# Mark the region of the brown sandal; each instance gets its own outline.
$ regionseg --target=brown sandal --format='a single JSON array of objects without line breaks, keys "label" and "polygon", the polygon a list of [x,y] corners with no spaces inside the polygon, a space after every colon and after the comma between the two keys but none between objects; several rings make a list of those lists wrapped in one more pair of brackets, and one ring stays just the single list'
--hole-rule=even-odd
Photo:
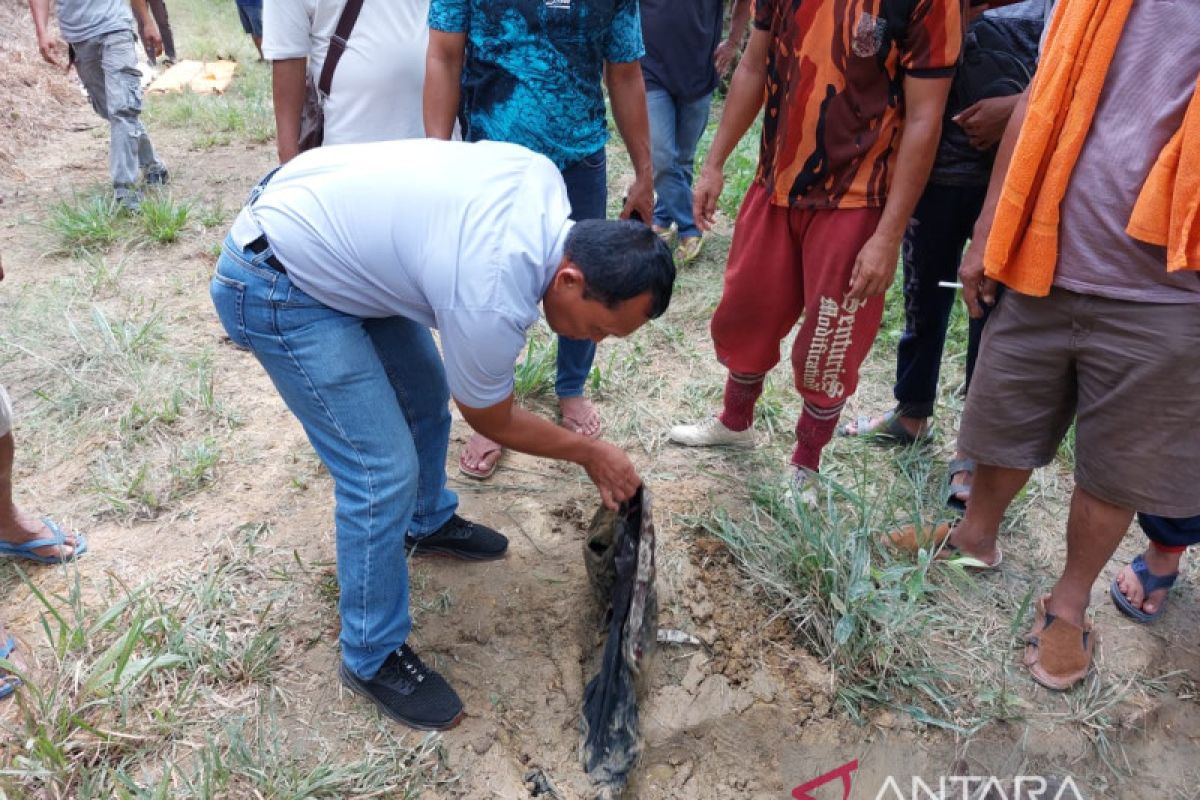
[{"label": "brown sandal", "polygon": [[933,527],[909,525],[885,533],[881,539],[884,545],[901,552],[914,556],[922,549],[936,551],[935,560],[957,560],[966,568],[980,570],[992,570],[999,567],[1003,559],[1003,554],[997,547],[997,559],[991,563],[985,562],[962,551],[948,540],[954,526],[949,523],[941,523]]},{"label": "brown sandal", "polygon": [[[461,452],[459,462],[459,471],[466,476],[478,480],[485,480],[494,474],[503,455],[503,448],[498,444],[477,433],[473,433]],[[468,453],[477,438],[485,443],[480,456],[484,461],[484,467],[477,469],[472,467],[467,464]],[[493,460],[488,462],[489,457]]]},{"label": "brown sandal", "polygon": [[1090,668],[1098,635],[1089,620],[1085,620],[1085,627],[1080,628],[1046,611],[1045,605],[1051,595],[1047,594],[1037,601],[1037,612],[1033,626],[1025,638],[1026,644],[1024,658],[1024,663],[1035,681],[1046,688],[1057,691],[1066,691],[1085,678]]}]

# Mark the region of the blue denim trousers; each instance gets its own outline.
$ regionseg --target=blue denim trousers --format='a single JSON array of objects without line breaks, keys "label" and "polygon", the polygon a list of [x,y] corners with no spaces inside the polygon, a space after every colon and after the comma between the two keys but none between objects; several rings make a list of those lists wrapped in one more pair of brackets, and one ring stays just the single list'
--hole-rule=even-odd
[{"label": "blue denim trousers", "polygon": [[695,152],[708,120],[711,103],[711,93],[690,101],[679,100],[670,93],[661,89],[648,89],[646,94],[651,138],[655,190],[657,197],[653,222],[664,229],[675,222],[680,238],[700,236],[700,232],[693,219],[693,198],[692,189]]},{"label": "blue denim trousers", "polygon": [[[899,415],[921,418],[933,417],[942,356],[951,312],[959,296],[954,290],[937,286],[940,281],[955,282],[962,255],[986,196],[986,186],[959,187],[931,183],[926,186],[906,230],[902,250],[904,280],[905,328],[898,345],[894,394]],[[983,319],[970,321],[966,373],[968,386],[972,376],[986,314]]]},{"label": "blue denim trousers", "polygon": [[[607,187],[606,154],[604,148],[561,171],[572,210],[571,219],[576,221],[588,219],[604,219],[607,214]],[[559,398],[581,396],[595,357],[595,343],[589,340],[579,340],[558,336],[558,343],[555,391]]]},{"label": "blue denim trousers", "polygon": [[249,349],[263,366],[291,412],[301,421],[309,440],[334,480],[337,572],[340,594],[342,657],[348,669],[365,680],[374,676],[389,653],[405,642],[410,630],[405,534],[428,535],[450,519],[457,507],[457,496],[446,488],[445,466],[451,420],[445,370],[429,329],[405,318],[363,319],[330,309],[295,286],[286,275],[265,264],[271,249],[259,254],[239,249],[227,238],[209,289],[223,327],[236,345]]}]

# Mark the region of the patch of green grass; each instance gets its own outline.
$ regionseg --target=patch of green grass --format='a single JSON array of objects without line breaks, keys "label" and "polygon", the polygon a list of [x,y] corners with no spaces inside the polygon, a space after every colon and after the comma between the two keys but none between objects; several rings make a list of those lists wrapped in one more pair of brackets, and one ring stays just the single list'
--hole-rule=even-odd
[{"label": "patch of green grass", "polygon": [[263,65],[255,63],[241,63],[227,92],[223,94],[196,94],[189,91],[149,96],[144,113],[150,126],[186,129],[192,133],[192,146],[201,149],[230,144],[235,141],[258,143],[270,141],[274,136],[274,121],[269,70]]},{"label": "patch of green grass", "polygon": [[770,482],[753,488],[749,511],[737,518],[720,512],[706,524],[709,531],[725,541],[742,568],[765,593],[769,604],[790,619],[800,642],[833,670],[838,701],[856,717],[867,703],[897,706],[917,715],[924,721],[957,728],[962,716],[930,633],[945,624],[940,607],[945,588],[930,575],[933,553],[924,551],[914,563],[895,559],[878,543],[878,531],[894,528],[900,519],[920,511],[927,475],[912,475],[912,486],[876,487],[876,474],[865,466],[844,484],[822,477],[820,510],[810,510],[785,491],[781,482]]},{"label": "patch of green grass", "polygon": [[176,241],[188,222],[192,207],[186,202],[177,202],[168,194],[151,193],[143,199],[138,217],[145,235],[152,240],[164,244]]},{"label": "patch of green grass", "polygon": [[7,761],[0,773],[0,796],[63,798],[268,798],[418,797],[427,786],[454,780],[444,768],[439,736],[431,734],[407,744],[388,722],[367,717],[356,727],[370,731],[348,757],[321,741],[299,748],[277,720],[282,693],[275,687],[295,637],[290,601],[306,582],[272,579],[297,561],[291,552],[261,545],[267,526],[250,522],[181,568],[131,588],[110,576],[102,586],[86,586],[71,566],[63,593],[47,593],[15,567],[11,568],[39,606],[42,651],[50,654],[9,703],[20,707],[1,728]]},{"label": "patch of green grass", "polygon": [[546,395],[553,392],[556,373],[557,339],[544,325],[540,324],[531,329],[525,354],[521,361],[514,367],[514,397],[519,400]]},{"label": "patch of green grass", "polygon": [[[179,343],[160,311],[132,296],[119,295],[121,279],[100,257],[84,262],[83,275],[34,286],[6,299],[0,318],[0,363],[15,386],[23,387],[22,451],[41,468],[68,459],[79,461],[89,476],[86,484],[112,513],[128,517],[152,517],[206,485],[214,476],[222,446],[216,433],[236,426],[239,420],[214,397],[211,354]],[[101,303],[92,299],[98,285],[117,296]],[[70,443],[81,441],[97,443],[80,452],[73,451]]]},{"label": "patch of green grass", "polygon": [[58,252],[71,255],[77,255],[106,249],[121,238],[124,231],[124,219],[126,215],[109,190],[97,190],[84,194],[75,194],[71,198],[57,201],[50,205],[46,226],[56,239]]}]

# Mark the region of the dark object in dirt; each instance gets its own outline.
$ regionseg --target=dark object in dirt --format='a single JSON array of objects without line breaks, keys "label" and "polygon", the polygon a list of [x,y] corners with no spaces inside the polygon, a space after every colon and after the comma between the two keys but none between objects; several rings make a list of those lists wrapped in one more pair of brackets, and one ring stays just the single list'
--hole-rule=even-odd
[{"label": "dark object in dirt", "polygon": [[584,692],[581,757],[584,768],[603,795],[616,796],[622,792],[641,751],[637,701],[642,676],[655,643],[657,627],[657,599],[655,589],[655,541],[650,492],[644,486],[615,513],[602,507],[593,518],[583,550],[590,583],[603,614],[608,633],[598,673],[587,685]]},{"label": "dark object in dirt", "polygon": [[536,768],[528,771],[524,776],[524,782],[532,797],[546,798],[546,800],[564,800],[554,783],[542,768]]}]

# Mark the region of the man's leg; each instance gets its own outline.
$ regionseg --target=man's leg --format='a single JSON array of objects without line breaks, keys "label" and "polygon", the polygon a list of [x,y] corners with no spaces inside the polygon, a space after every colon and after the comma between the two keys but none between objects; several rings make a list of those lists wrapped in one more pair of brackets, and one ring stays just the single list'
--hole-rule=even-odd
[{"label": "man's leg", "polygon": [[127,151],[123,148],[125,143],[118,133],[116,124],[111,117],[107,90],[108,82],[104,67],[105,37],[99,37],[72,44],[76,71],[85,88],[93,110],[110,124],[110,171],[115,195],[118,200],[136,205],[137,195],[135,184],[137,179],[136,158],[132,161],[132,167],[128,164]]},{"label": "man's leg", "polygon": [[[600,417],[594,406],[583,396],[585,384],[593,363],[596,347],[591,340],[576,340],[558,336],[556,389],[563,425],[587,436],[599,435]],[[571,219],[578,221],[588,219],[604,219],[607,214],[607,172],[605,150],[601,150],[562,172],[572,210]]]},{"label": "man's leg", "polygon": [[855,261],[862,246],[875,231],[881,213],[879,209],[804,211],[808,223],[803,235],[804,316],[791,353],[796,388],[804,399],[804,406],[796,427],[797,443],[791,461],[793,468],[817,472],[822,451],[833,436],[842,407],[857,386],[859,369],[876,337],[882,319],[884,299],[882,295],[864,300],[850,300],[846,296]]},{"label": "man's leg", "polygon": [[144,172],[147,183],[166,183],[166,166],[159,160],[140,117],[142,106],[142,91],[132,35],[122,31],[102,37],[104,49],[102,59],[108,115],[111,127],[111,160],[115,186],[131,187],[137,182],[139,169]]},{"label": "man's leg", "polygon": [[1121,507],[1097,498],[1078,485],[1073,492],[1067,527],[1067,553],[1065,567],[1046,604],[1046,610],[1078,627],[1084,627],[1085,613],[1090,601],[1091,587],[1116,550],[1128,528],[1134,513],[1132,509]]},{"label": "man's leg", "polygon": [[257,256],[229,253],[228,242],[212,286],[214,306],[232,340],[248,344],[294,415],[300,420],[313,446],[328,469],[335,485],[337,565],[340,595],[342,657],[352,672],[363,678],[373,677],[389,654],[406,641],[410,628],[407,567],[404,544],[416,503],[419,467],[415,445],[396,395],[363,320],[327,308],[298,290],[286,276],[262,265]]},{"label": "man's leg", "polygon": [[[3,386],[0,386],[0,541],[14,545],[20,545],[41,539],[50,538],[53,534],[40,519],[22,512],[15,503],[13,495],[13,481],[12,477],[15,453],[15,442],[12,430],[13,417],[11,402]],[[64,530],[64,544],[36,548],[32,552],[40,557],[68,559],[73,554],[75,539],[74,533]],[[0,639],[0,647],[4,641]]]},{"label": "man's leg", "polygon": [[974,388],[968,396],[959,432],[959,450],[978,464],[965,516],[951,534],[950,541],[964,552],[987,563],[995,563],[997,534],[1005,511],[1034,468],[1050,463],[1074,416],[1077,392],[1073,338],[1074,334],[1073,301],[1069,293],[1055,292],[1047,298],[1032,298],[1012,292],[1005,293],[985,331]]},{"label": "man's leg", "polygon": [[1032,470],[1005,468],[981,463],[977,465],[970,501],[967,505],[964,517],[951,532],[949,541],[963,553],[976,558],[986,564],[994,564],[1000,559],[996,540],[1007,508],[1030,477]]},{"label": "man's leg", "polygon": [[442,361],[429,329],[413,321],[400,317],[365,320],[363,325],[385,370],[413,438],[418,461],[418,489],[410,533],[418,538],[438,530],[454,515],[458,505],[457,495],[446,487],[446,461],[451,423],[449,408],[450,398]]},{"label": "man's leg", "polygon": [[418,495],[420,459],[398,397],[363,320],[330,309],[296,287],[285,275],[264,265],[271,252],[236,251],[228,238],[210,289],[222,325],[233,341],[250,346],[334,479],[336,503],[336,544],[342,659],[339,676],[349,688],[373,701],[387,716],[419,729],[451,728],[462,718],[462,701],[441,676],[423,664],[406,642],[411,626],[405,541]]},{"label": "man's leg", "polygon": [[[165,61],[173,63],[176,59],[175,45],[165,0],[147,0],[147,4],[153,15],[160,32],[163,44],[163,54]],[[153,57],[150,63],[154,63]]]},{"label": "man's leg", "polygon": [[675,216],[680,240],[679,257],[686,262],[696,257],[700,251],[701,232],[695,223],[692,212],[693,200],[692,188],[695,152],[708,120],[711,103],[711,93],[695,100],[677,103],[676,146],[677,157],[676,170],[682,189],[680,206]]},{"label": "man's leg", "polygon": [[720,414],[700,422],[673,426],[669,434],[671,441],[688,446],[724,446],[753,447],[755,439],[751,428],[755,404],[762,391],[766,373],[780,360],[780,343],[794,326],[805,304],[798,232],[792,226],[797,212],[771,205],[767,191],[756,182],[749,187],[738,215],[726,268],[722,295],[710,326],[718,361],[729,370]]},{"label": "man's leg", "polygon": [[675,214],[679,209],[678,177],[676,173],[676,128],[677,122],[675,101],[669,92],[661,89],[648,89],[646,93],[651,142],[652,161],[656,198],[653,226],[664,233],[677,219]]}]

